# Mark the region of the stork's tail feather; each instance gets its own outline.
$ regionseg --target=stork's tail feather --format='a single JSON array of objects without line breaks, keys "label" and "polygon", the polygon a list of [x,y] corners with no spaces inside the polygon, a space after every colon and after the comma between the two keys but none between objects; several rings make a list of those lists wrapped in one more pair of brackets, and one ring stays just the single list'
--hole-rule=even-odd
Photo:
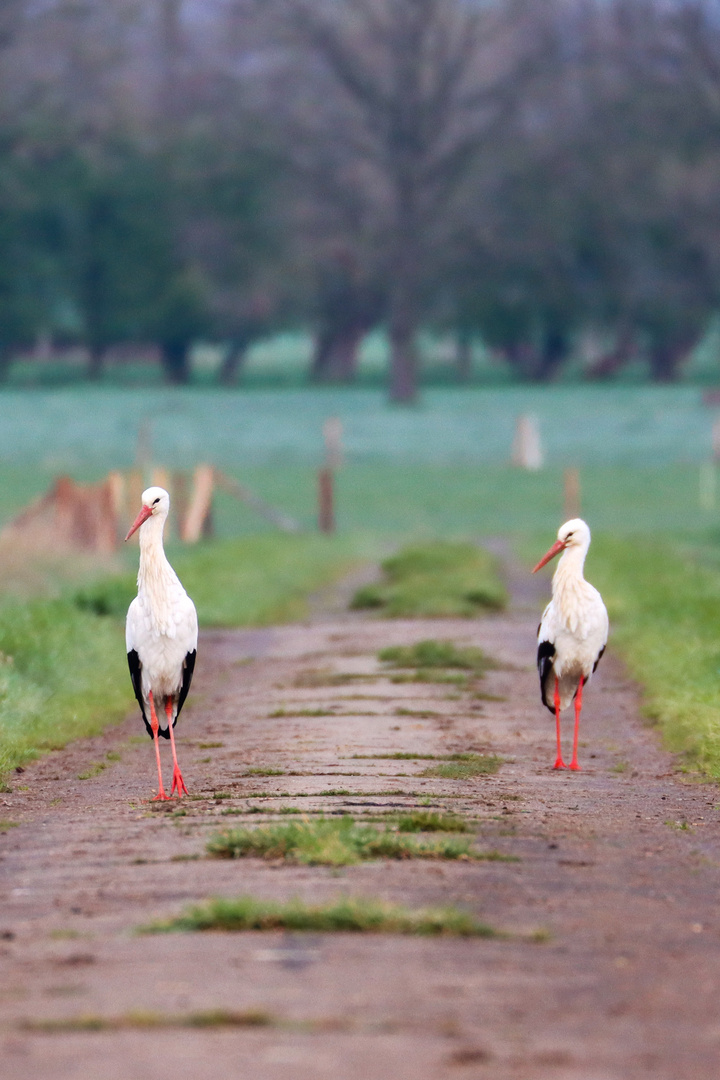
[{"label": "stork's tail feather", "polygon": [[540,680],[542,702],[551,713],[555,714],[554,697],[554,683],[553,660],[555,653],[555,647],[551,642],[543,641],[538,644],[537,663]]}]

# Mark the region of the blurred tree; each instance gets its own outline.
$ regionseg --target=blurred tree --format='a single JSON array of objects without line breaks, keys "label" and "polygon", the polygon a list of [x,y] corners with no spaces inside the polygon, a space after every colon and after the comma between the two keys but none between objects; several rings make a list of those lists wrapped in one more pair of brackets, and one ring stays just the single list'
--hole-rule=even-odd
[{"label": "blurred tree", "polygon": [[356,376],[361,342],[367,332],[380,322],[384,308],[384,300],[381,290],[363,278],[356,259],[351,251],[341,247],[335,249],[320,269],[320,282],[318,286],[318,329],[311,371],[311,380],[344,383],[353,382]]},{"label": "blurred tree", "polygon": [[353,378],[362,337],[379,319],[387,322],[391,344],[390,390],[394,400],[413,400],[417,377],[416,332],[421,324],[443,325],[458,341],[458,378],[469,376],[470,340],[480,336],[524,379],[553,379],[590,335],[597,344],[587,373],[605,378],[640,358],[653,379],[673,380],[720,306],[720,23],[717,0],[496,0],[116,0],[111,6],[100,0],[8,0],[0,6],[0,374],[13,349],[49,336],[88,345],[91,375],[99,374],[108,347],[122,342],[158,343],[168,379],[187,380],[192,341],[207,335],[226,349],[218,378],[228,385],[238,378],[251,342],[281,327],[298,324],[316,331],[311,377],[342,381]]},{"label": "blurred tree", "polygon": [[[677,377],[680,365],[703,334],[719,301],[716,255],[718,235],[717,124],[707,115],[698,123],[702,110],[692,86],[699,65],[684,59],[681,28],[688,10],[670,9],[649,0],[626,0],[601,6],[548,4],[539,18],[535,62],[520,105],[484,157],[484,175],[473,174],[465,206],[466,224],[456,245],[454,275],[459,320],[475,325],[524,378],[547,379],[557,373],[586,327],[610,342],[608,352],[592,365],[591,374],[606,377],[640,354],[646,358],[652,378],[665,381]],[[706,48],[713,35],[701,35]]]},{"label": "blurred tree", "polygon": [[417,375],[416,332],[421,321],[424,294],[432,271],[434,249],[457,187],[515,93],[513,78],[517,76],[516,57],[507,37],[510,3],[494,8],[458,0],[273,0],[268,6],[280,20],[278,30],[307,50],[303,80],[294,75],[300,88],[291,117],[304,154],[336,168],[335,187],[352,189],[361,207],[360,233],[371,233],[387,282],[389,336],[391,348],[390,395],[397,402],[412,401],[416,393]]},{"label": "blurred tree", "polygon": [[[160,161],[124,144],[113,148],[99,164],[72,150],[45,161],[38,172],[40,228],[53,259],[64,306],[74,311],[79,339],[89,348],[89,376],[99,378],[107,348],[122,342],[158,341],[164,348],[166,373],[174,382],[186,378],[186,359],[178,359],[178,340],[184,339],[186,351],[194,337],[205,328],[200,291],[176,257],[171,218],[168,212],[167,181]],[[55,322],[48,329],[60,329]]]}]

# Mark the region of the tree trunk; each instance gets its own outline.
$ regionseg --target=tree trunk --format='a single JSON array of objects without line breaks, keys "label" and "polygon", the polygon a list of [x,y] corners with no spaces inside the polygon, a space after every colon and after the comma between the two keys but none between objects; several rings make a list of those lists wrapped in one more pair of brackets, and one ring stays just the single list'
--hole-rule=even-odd
[{"label": "tree trunk", "polygon": [[88,349],[88,354],[87,377],[91,380],[96,381],[100,379],[103,373],[104,367],[104,351],[100,346],[92,345]]},{"label": "tree trunk", "polygon": [[529,342],[514,342],[505,346],[503,350],[506,359],[510,365],[521,378],[531,378],[533,372],[537,365],[537,352],[534,346]]},{"label": "tree trunk", "polygon": [[668,383],[676,381],[678,374],[677,368],[679,363],[679,358],[676,347],[671,344],[656,345],[650,349],[649,358],[650,376],[653,382]]},{"label": "tree trunk", "polygon": [[178,385],[187,384],[190,376],[189,359],[189,346],[187,342],[167,342],[162,344],[161,351],[161,362],[166,379],[169,383]]},{"label": "tree trunk", "polygon": [[650,364],[650,377],[653,382],[676,382],[680,375],[680,366],[688,357],[696,345],[698,339],[694,336],[692,340],[674,341],[665,341],[660,345],[655,345],[650,348],[648,355],[648,360]]},{"label": "tree trunk", "polygon": [[417,399],[417,360],[416,333],[417,319],[412,287],[409,282],[396,278],[390,299],[390,323],[389,327],[390,347],[390,401],[399,404],[411,404]]},{"label": "tree trunk", "polygon": [[537,352],[537,360],[532,376],[535,381],[546,382],[551,381],[559,371],[569,354],[569,344],[566,336],[558,331],[549,331],[545,336],[542,346]]},{"label": "tree trunk", "polygon": [[540,347],[530,341],[517,342],[506,346],[504,351],[507,360],[521,378],[537,382],[548,382],[555,376],[568,354],[568,344],[565,336],[553,332],[548,334]]},{"label": "tree trunk", "polygon": [[614,347],[610,352],[596,360],[587,371],[587,377],[591,379],[604,379],[612,376],[623,367],[635,356],[636,346],[633,334],[628,331],[620,331]]},{"label": "tree trunk", "polygon": [[226,387],[231,387],[237,384],[238,379],[243,370],[247,358],[248,344],[244,342],[231,342],[231,343],[219,371],[218,380],[221,386]]},{"label": "tree trunk", "polygon": [[312,382],[347,383],[355,382],[359,359],[359,351],[364,331],[357,327],[346,327],[341,329],[325,330],[318,335],[310,375]]},{"label": "tree trunk", "polygon": [[653,344],[649,350],[649,362],[651,379],[656,382],[667,383],[676,381],[679,377],[681,364],[687,360],[700,339],[700,334],[693,332],[689,332],[681,338],[667,340],[660,344]]},{"label": "tree trunk", "polygon": [[463,384],[469,383],[471,379],[473,362],[472,343],[472,338],[468,331],[462,330],[458,330],[456,338],[456,369],[458,381]]},{"label": "tree trunk", "polygon": [[0,347],[0,383],[6,383],[13,358],[12,351],[6,346]]},{"label": "tree trunk", "polygon": [[416,336],[418,327],[420,306],[419,302],[422,267],[420,236],[421,227],[416,186],[417,163],[413,154],[406,151],[396,181],[396,225],[391,266],[392,279],[389,300],[390,374],[390,401],[399,404],[412,404],[417,398],[418,359]]}]

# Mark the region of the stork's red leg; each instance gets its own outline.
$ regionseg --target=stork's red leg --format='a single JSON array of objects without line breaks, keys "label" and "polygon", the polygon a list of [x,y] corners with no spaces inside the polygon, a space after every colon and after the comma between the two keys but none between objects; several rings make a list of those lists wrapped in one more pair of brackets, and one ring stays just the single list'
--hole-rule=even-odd
[{"label": "stork's red leg", "polygon": [[575,770],[580,770],[580,766],[577,759],[577,754],[580,716],[582,705],[582,694],[584,681],[584,677],[581,676],[577,692],[575,698],[575,722],[573,748],[573,755],[569,768]]},{"label": "stork's red leg", "polygon": [[158,735],[159,725],[155,709],[152,691],[149,693],[149,699],[151,715],[151,726],[155,749],[158,772],[159,788],[158,794],[150,801],[165,800],[169,797],[165,794],[162,778],[162,774]]},{"label": "stork's red leg", "polygon": [[561,744],[560,713],[560,703],[559,682],[556,676],[555,681],[554,702],[556,721],[557,757],[554,765],[554,769],[562,769],[567,767],[562,759]]},{"label": "stork's red leg", "polygon": [[168,697],[165,704],[166,713],[168,721],[169,730],[174,766],[173,777],[171,791],[171,797],[177,788],[178,797],[188,793],[181,774],[177,760],[173,728],[173,704],[172,699]]}]

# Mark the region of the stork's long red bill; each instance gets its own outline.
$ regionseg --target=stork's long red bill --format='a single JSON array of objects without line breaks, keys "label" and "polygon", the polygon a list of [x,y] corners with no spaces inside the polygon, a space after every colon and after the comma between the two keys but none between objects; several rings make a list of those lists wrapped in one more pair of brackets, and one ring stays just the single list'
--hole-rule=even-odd
[{"label": "stork's long red bill", "polygon": [[130,538],[137,529],[152,515],[153,511],[152,507],[143,505],[143,506],[137,517],[132,525],[125,538],[126,542]]},{"label": "stork's long red bill", "polygon": [[566,543],[565,541],[557,540],[553,545],[537,564],[534,568],[532,572],[535,573],[544,566],[563,550],[565,549]]}]

